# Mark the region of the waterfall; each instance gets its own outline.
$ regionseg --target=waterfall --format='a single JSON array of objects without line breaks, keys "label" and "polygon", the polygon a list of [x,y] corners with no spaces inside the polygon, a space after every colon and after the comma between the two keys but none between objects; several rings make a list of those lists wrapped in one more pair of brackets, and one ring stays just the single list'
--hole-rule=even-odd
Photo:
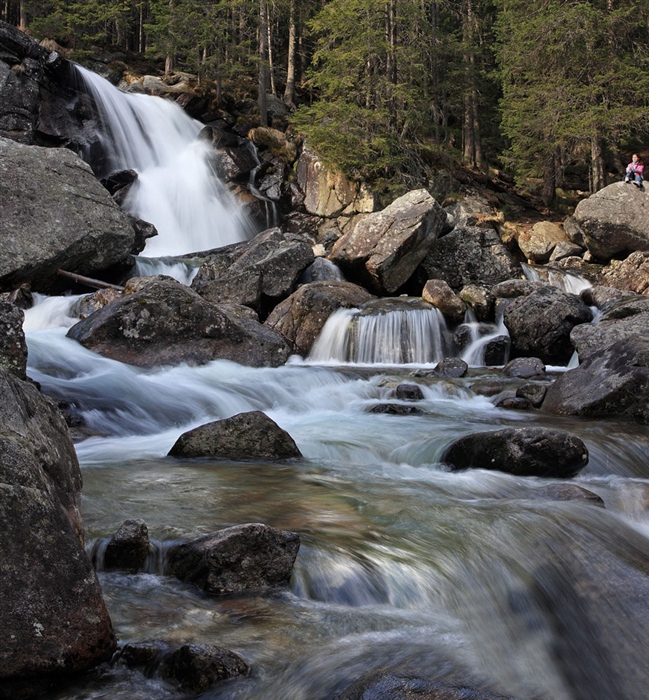
[{"label": "waterfall", "polygon": [[[173,256],[210,249],[241,241],[246,238],[246,224],[243,213],[232,196],[216,176],[211,167],[209,145],[197,139],[202,124],[190,118],[177,104],[163,98],[124,93],[93,72],[77,67],[83,82],[94,101],[98,114],[100,141],[107,163],[101,167],[100,176],[123,169],[134,169],[139,176],[126,196],[123,206],[129,212],[155,225],[159,235],[147,241],[144,254],[149,257]],[[91,153],[84,155],[96,168]]]},{"label": "waterfall", "polygon": [[[470,332],[471,341],[461,354],[461,358],[471,367],[480,367],[485,365],[485,351],[490,343],[495,340],[504,336],[509,337],[509,332],[504,323],[504,312],[499,312],[497,316],[495,324],[488,324],[478,322],[474,312],[469,308],[466,313],[464,323],[461,325],[467,327]],[[503,354],[502,360],[502,364],[506,364],[508,359],[509,351]]]},{"label": "waterfall", "polygon": [[445,336],[447,331],[443,316],[437,308],[421,309],[398,309],[380,313],[364,313],[359,309],[341,309],[330,316],[315,343],[309,355],[309,361],[319,363],[388,364],[421,364],[436,363],[449,356],[450,348]]},{"label": "waterfall", "polygon": [[538,281],[552,285],[567,293],[578,294],[583,290],[593,286],[586,278],[573,272],[547,267],[533,266],[521,263],[525,278],[531,281]]}]

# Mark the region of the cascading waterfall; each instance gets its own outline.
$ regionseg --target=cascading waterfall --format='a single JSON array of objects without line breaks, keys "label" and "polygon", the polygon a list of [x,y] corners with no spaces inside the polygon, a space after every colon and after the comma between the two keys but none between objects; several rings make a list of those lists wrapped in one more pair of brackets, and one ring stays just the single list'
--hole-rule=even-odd
[{"label": "cascading waterfall", "polygon": [[77,67],[83,82],[92,96],[97,109],[102,147],[107,159],[101,176],[117,170],[132,169],[138,173],[138,178],[129,191],[123,205],[126,210],[156,226],[159,235],[147,241],[144,255],[150,257],[174,256],[211,249],[244,240],[247,236],[247,225],[243,212],[209,166],[209,146],[196,138],[203,126],[185,114],[179,106],[163,98],[124,93],[96,74],[81,67]]},{"label": "cascading waterfall", "polygon": [[[485,365],[485,350],[490,343],[499,338],[505,337],[509,338],[509,332],[504,323],[504,313],[499,311],[495,324],[479,323],[472,309],[467,309],[464,321],[460,328],[464,327],[468,329],[470,334],[470,342],[462,352],[460,356],[470,367],[481,367]],[[500,364],[506,364],[508,357],[508,349],[502,355]]]},{"label": "cascading waterfall", "polygon": [[535,266],[521,263],[524,274],[527,280],[546,283],[556,287],[567,293],[579,295],[580,292],[593,286],[586,278],[573,272],[560,270],[555,268]]}]

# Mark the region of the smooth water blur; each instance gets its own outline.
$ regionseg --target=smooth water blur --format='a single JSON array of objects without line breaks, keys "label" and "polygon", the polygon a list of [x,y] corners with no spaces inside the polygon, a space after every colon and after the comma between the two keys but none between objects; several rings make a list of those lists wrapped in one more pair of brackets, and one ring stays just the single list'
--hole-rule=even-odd
[{"label": "smooth water blur", "polygon": [[126,196],[123,208],[155,226],[159,234],[147,241],[144,253],[147,257],[176,256],[210,249],[245,240],[249,233],[249,225],[242,210],[214,172],[210,164],[209,145],[197,139],[203,125],[192,119],[174,102],[160,97],[123,93],[97,74],[78,66],[78,72],[97,106],[103,150],[108,161],[104,168],[103,176],[115,171],[133,168],[139,175]]},{"label": "smooth water blur", "polygon": [[[377,670],[407,668],[411,676],[464,678],[528,700],[623,700],[640,697],[647,679],[645,653],[648,624],[649,438],[644,427],[501,410],[473,389],[496,378],[512,390],[521,382],[478,368],[461,380],[413,377],[411,367],[320,366],[297,361],[276,369],[255,369],[220,360],[201,366],[143,370],[100,357],[64,337],[76,298],[43,299],[26,314],[30,374],[47,393],[73,404],[85,419],[90,436],[76,445],[85,480],[82,503],[89,549],[99,549],[126,518],[143,518],[158,551],[146,574],[101,573],[101,581],[119,642],[210,642],[236,651],[252,666],[250,676],[217,686],[200,697],[233,700],[329,700],[358,678]],[[162,574],[162,552],[169,543],[245,522],[261,522],[300,533],[302,544],[289,591],[216,599]],[[514,424],[567,429],[581,436],[590,451],[590,464],[573,482],[603,497],[606,508],[579,501],[556,502],[547,496],[546,486],[556,482],[483,471],[449,472],[438,461],[444,446],[461,435]],[[276,464],[174,459],[165,456],[179,435],[193,426],[248,410],[262,410],[293,436],[305,458]],[[187,697],[161,681],[118,665],[93,674],[55,697],[64,700]],[[376,403],[395,402],[394,389],[402,380],[421,384],[423,415],[394,416],[367,412]]]}]

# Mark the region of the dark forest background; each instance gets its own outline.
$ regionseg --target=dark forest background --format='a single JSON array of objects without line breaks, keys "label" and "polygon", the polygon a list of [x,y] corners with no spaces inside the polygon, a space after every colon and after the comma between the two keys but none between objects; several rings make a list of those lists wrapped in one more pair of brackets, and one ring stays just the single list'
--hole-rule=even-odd
[{"label": "dark forest background", "polygon": [[213,0],[1,0],[0,17],[38,38],[54,40],[78,61],[99,50],[122,51],[128,66],[143,56],[162,73],[189,72],[197,76],[198,88],[214,94],[216,102],[245,97],[257,99],[259,120],[268,123],[267,102],[273,95],[289,105],[291,129],[304,135],[326,162],[380,186],[416,186],[443,165],[455,162],[486,173],[494,167],[514,174],[519,186],[540,196],[549,207],[563,189],[597,190],[621,173],[631,153],[649,142],[649,0]]}]

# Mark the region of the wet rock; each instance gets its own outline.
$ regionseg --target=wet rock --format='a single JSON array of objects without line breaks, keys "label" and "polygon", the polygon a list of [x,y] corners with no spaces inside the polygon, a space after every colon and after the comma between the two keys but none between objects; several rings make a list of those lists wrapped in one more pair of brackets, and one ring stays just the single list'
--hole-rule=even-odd
[{"label": "wet rock", "polygon": [[527,296],[537,290],[545,286],[542,282],[538,282],[524,279],[509,279],[495,285],[490,289],[494,297],[499,298],[513,299],[522,296]]},{"label": "wet rock", "polygon": [[424,399],[424,395],[420,386],[416,384],[399,384],[395,390],[395,395],[398,400],[407,401],[419,401]]},{"label": "wet rock", "polygon": [[115,171],[100,179],[101,184],[106,188],[111,195],[115,195],[119,191],[136,181],[138,177],[138,173],[134,170],[130,169]]},{"label": "wet rock", "polygon": [[101,355],[140,367],[150,367],[181,364],[200,365],[215,359],[227,359],[249,366],[280,366],[289,356],[289,347],[281,335],[269,327],[252,320],[239,317],[226,308],[210,304],[190,289],[170,278],[157,277],[140,290],[95,312],[71,328],[67,335]]},{"label": "wet rock", "polygon": [[572,478],[582,470],[588,462],[588,452],[582,441],[576,436],[564,431],[539,428],[509,428],[501,430],[470,434],[455,441],[444,450],[440,461],[448,465],[454,470],[477,468],[500,471],[519,476],[535,476],[553,478]]},{"label": "wet rock", "polygon": [[213,153],[213,160],[216,172],[219,178],[226,183],[239,181],[242,182],[248,182],[250,174],[259,164],[258,160],[254,151],[250,144],[243,139],[241,139],[238,145],[230,145],[219,148]]},{"label": "wet rock", "polygon": [[422,292],[422,298],[429,303],[440,310],[443,315],[450,321],[454,323],[461,323],[466,312],[467,306],[453,291],[445,281],[441,280],[429,280],[426,283]]},{"label": "wet rock", "polygon": [[300,544],[300,539],[296,533],[280,530],[261,524],[246,524],[228,528],[170,548],[167,557],[167,573],[180,579],[194,584],[210,594],[221,595],[288,586]]},{"label": "wet rock", "polygon": [[490,367],[504,365],[507,361],[509,356],[511,344],[509,336],[505,335],[500,335],[493,338],[486,343],[484,347],[483,357],[484,365]]},{"label": "wet rock", "polygon": [[[312,246],[300,235],[282,232],[278,227],[261,233],[249,242],[227,246],[206,256],[192,284],[192,288],[206,298],[216,303],[223,300],[248,305],[266,315],[268,311],[294,291],[300,275],[314,260]],[[242,285],[243,291],[237,295],[236,290]]]},{"label": "wet rock", "polygon": [[77,316],[81,319],[87,318],[91,314],[100,309],[122,298],[123,293],[115,289],[110,288],[100,290],[92,294],[84,296],[80,299],[70,308],[70,316]]},{"label": "wet rock", "polygon": [[110,658],[116,646],[113,632],[97,578],[83,544],[83,525],[80,513],[81,476],[74,448],[64,421],[52,401],[41,395],[33,384],[21,381],[0,368],[0,549],[2,556],[0,569],[0,625],[0,695],[7,698],[22,697],[62,685],[71,674],[85,671]]},{"label": "wet rock", "polygon": [[579,297],[589,306],[595,306],[600,309],[606,305],[624,299],[634,298],[636,296],[634,292],[617,289],[615,288],[598,285],[581,290]]},{"label": "wet rock", "polygon": [[70,151],[63,149],[51,149],[22,145],[0,137],[0,209],[3,213],[0,223],[0,234],[3,244],[0,254],[0,289],[12,289],[28,281],[34,291],[53,293],[67,287],[57,273],[58,268],[92,277],[112,266],[125,261],[133,253],[140,252],[136,232],[127,214],[121,211],[105,189],[99,184],[88,165]]},{"label": "wet rock", "polygon": [[341,308],[356,308],[374,298],[370,293],[360,286],[347,282],[324,281],[305,284],[275,308],[266,320],[266,324],[282,334],[293,346],[294,352],[303,356],[307,356],[314,342],[332,313]]},{"label": "wet rock", "polygon": [[516,393],[516,397],[528,400],[532,407],[536,408],[540,408],[546,396],[548,385],[537,382],[528,382],[517,388]]},{"label": "wet rock", "polygon": [[354,182],[345,177],[341,171],[331,169],[322,163],[313,149],[304,148],[297,163],[297,182],[299,187],[304,194],[304,207],[309,214],[326,217],[334,217],[343,213],[348,214],[373,212],[375,208],[375,197],[365,183]]},{"label": "wet rock", "polygon": [[131,668],[141,668],[152,667],[158,664],[167,648],[161,643],[126,643],[118,651],[116,655],[115,662],[120,662]]},{"label": "wet rock", "polygon": [[575,327],[571,333],[570,338],[578,354],[581,361],[595,353],[608,347],[616,342],[634,338],[644,338],[649,340],[649,298],[641,298],[622,300],[611,305],[600,318],[598,324],[587,324]]},{"label": "wet rock", "polygon": [[583,254],[584,248],[576,244],[569,241],[564,241],[558,243],[549,258],[549,262],[555,262],[567,258],[575,256],[579,256]]},{"label": "wet rock", "polygon": [[597,258],[608,259],[619,253],[649,250],[649,230],[646,224],[649,207],[649,202],[645,192],[621,182],[617,182],[600,190],[586,199],[579,202],[574,213],[574,218],[583,234],[584,243],[590,252]]},{"label": "wet rock", "polygon": [[528,260],[539,263],[547,262],[558,244],[564,242],[568,242],[567,236],[564,232],[562,227],[554,223],[546,221],[536,223],[528,232],[520,234],[518,238],[518,244],[521,250]]},{"label": "wet rock", "polygon": [[549,389],[542,407],[543,412],[565,415],[574,415],[592,417],[614,417],[649,424],[649,338],[629,338],[592,353],[577,368],[568,371],[558,378]]},{"label": "wet rock", "polygon": [[20,308],[9,302],[0,301],[0,367],[21,379],[26,379],[26,371],[28,350],[23,329],[24,313]]},{"label": "wet rock", "polygon": [[649,253],[643,252],[634,252],[622,261],[612,260],[608,266],[602,270],[601,279],[601,283],[618,289],[631,291],[639,294],[643,294],[649,291]]},{"label": "wet rock", "polygon": [[104,555],[104,566],[106,570],[116,569],[136,572],[144,569],[149,553],[150,545],[147,524],[142,520],[126,520],[111,538],[108,543]]},{"label": "wet rock", "polygon": [[415,406],[392,403],[381,403],[373,406],[368,409],[367,413],[377,414],[400,415],[419,415],[424,413],[423,410]]},{"label": "wet rock", "polygon": [[459,290],[471,284],[493,285],[499,282],[513,278],[520,274],[520,267],[494,230],[475,227],[455,228],[451,233],[434,241],[417,272],[417,276],[423,280],[438,279],[446,281],[452,289]]},{"label": "wet rock", "polygon": [[335,281],[345,281],[340,269],[334,264],[324,257],[316,257],[313,263],[304,270],[299,280],[299,284],[307,284],[313,282],[319,282],[324,281],[328,282]]},{"label": "wet rock", "polygon": [[495,298],[488,286],[479,284],[468,284],[461,289],[458,296],[472,309],[479,321],[491,321],[494,317],[494,312]]},{"label": "wet rock", "polygon": [[6,292],[0,293],[0,300],[11,304],[22,310],[26,310],[32,307],[34,302],[34,298],[29,285],[23,285],[10,292]]},{"label": "wet rock", "polygon": [[507,363],[504,369],[504,373],[508,376],[526,379],[536,376],[545,375],[545,365],[539,358],[531,357],[524,358],[517,358]]},{"label": "wet rock", "polygon": [[236,461],[261,460],[280,460],[300,457],[301,453],[291,436],[261,411],[251,411],[200,426],[181,435],[168,453],[171,456],[185,458],[211,457]]},{"label": "wet rock", "polygon": [[347,277],[358,280],[372,290],[383,293],[393,293],[407,281],[428,252],[431,245],[442,229],[445,217],[441,208],[425,189],[410,192],[396,200],[382,211],[362,216],[334,245],[330,259],[340,267]]},{"label": "wet rock", "polygon": [[226,649],[206,644],[188,643],[164,657],[160,666],[160,672],[164,679],[177,685],[181,690],[202,693],[206,691],[219,681],[243,675],[248,671],[248,667],[241,657]]},{"label": "wet rock", "polygon": [[510,334],[512,353],[516,356],[525,356],[534,355],[546,363],[566,364],[572,355],[573,349],[570,339],[570,332],[576,325],[586,323],[592,320],[592,312],[576,295],[566,294],[553,287],[545,287],[534,292],[530,295],[514,299],[505,310],[504,322]]},{"label": "wet rock", "polygon": [[446,378],[459,378],[465,376],[468,370],[468,364],[464,361],[458,358],[445,358],[435,367],[435,371],[438,376]]},{"label": "wet rock", "polygon": [[505,397],[495,404],[497,408],[512,410],[529,410],[533,408],[532,403],[527,398],[514,396],[515,397]]}]

